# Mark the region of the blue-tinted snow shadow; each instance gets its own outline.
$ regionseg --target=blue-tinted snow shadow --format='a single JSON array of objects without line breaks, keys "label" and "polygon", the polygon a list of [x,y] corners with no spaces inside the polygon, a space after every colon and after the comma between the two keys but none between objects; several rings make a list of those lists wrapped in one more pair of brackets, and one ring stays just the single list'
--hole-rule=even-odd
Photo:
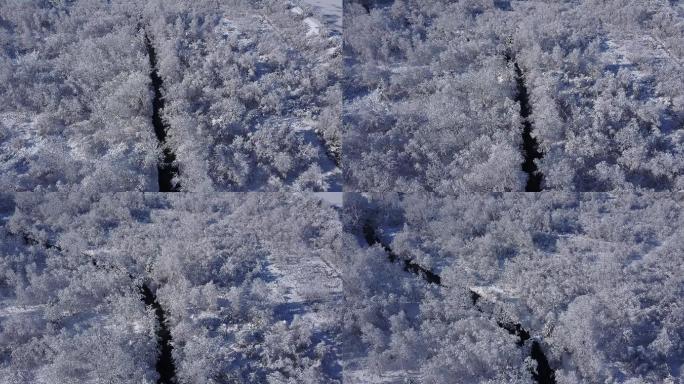
[{"label": "blue-tinted snow shadow", "polygon": [[541,232],[537,232],[532,235],[532,239],[535,246],[540,249],[547,252],[556,252],[556,246],[558,238],[555,234]]},{"label": "blue-tinted snow shadow", "polygon": [[495,7],[501,10],[506,11],[512,11],[513,9],[510,0],[494,0],[493,2]]},{"label": "blue-tinted snow shadow", "polygon": [[281,303],[276,305],[273,309],[273,315],[275,320],[280,321],[284,321],[288,324],[291,324],[295,316],[297,315],[301,316],[305,314],[310,311],[309,307],[306,302],[289,302],[287,303]]},{"label": "blue-tinted snow shadow", "polygon": [[15,201],[14,199],[14,195],[10,193],[0,193],[0,218],[6,217],[8,218],[14,214],[16,207]]},{"label": "blue-tinted snow shadow", "polygon": [[617,75],[621,68],[622,69],[633,70],[637,70],[638,68],[637,64],[633,63],[628,63],[630,64],[609,64],[605,65],[604,69],[609,72],[610,72],[615,75]]},{"label": "blue-tinted snow shadow", "polygon": [[[302,139],[304,143],[311,145],[312,147],[319,148],[319,156],[316,162],[320,167],[322,172],[325,173],[335,171],[338,167],[331,157],[333,156],[329,151],[322,137],[313,130],[305,130],[297,132],[297,133]],[[343,187],[341,174],[334,175],[327,178],[328,186],[326,192],[341,192]]]},{"label": "blue-tinted snow shadow", "polygon": [[303,301],[297,301],[277,304],[273,309],[273,315],[275,320],[280,321],[284,321],[288,324],[291,324],[296,315],[302,316],[308,313],[313,313],[317,312],[317,306],[327,304],[321,300],[305,300]]},{"label": "blue-tinted snow shadow", "polygon": [[277,277],[277,276],[272,273],[264,266],[255,274],[255,277],[260,279],[261,280],[266,283],[270,283],[276,281]]},{"label": "blue-tinted snow shadow", "polygon": [[318,331],[311,336],[312,345],[315,346],[322,342],[326,345],[330,346],[330,354],[326,358],[321,361],[322,369],[332,378],[342,380],[342,367],[340,363],[339,353],[342,345],[340,338],[335,334],[331,334],[330,332]]}]

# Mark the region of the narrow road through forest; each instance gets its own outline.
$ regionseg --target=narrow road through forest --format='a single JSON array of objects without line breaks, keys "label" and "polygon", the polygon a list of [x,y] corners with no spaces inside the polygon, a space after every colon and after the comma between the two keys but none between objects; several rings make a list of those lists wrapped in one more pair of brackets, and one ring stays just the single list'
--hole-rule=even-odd
[{"label": "narrow road through forest", "polygon": [[[533,340],[530,352],[530,356],[537,364],[536,370],[531,372],[533,378],[537,383],[544,384],[555,384],[555,372],[550,366],[547,358],[537,340]],[[388,246],[381,241],[375,229],[370,223],[366,223],[363,229],[364,237],[369,246],[379,244],[386,252],[390,261],[394,262],[401,258]],[[429,283],[437,284],[441,286],[441,277],[437,274],[407,259],[402,259],[404,262],[404,270],[420,276]],[[516,343],[519,347],[523,347],[526,341],[530,339],[530,333],[522,327],[520,323],[507,322],[497,319],[496,322],[499,327],[506,330],[510,334],[519,337]],[[478,302],[480,296],[477,292],[470,291],[472,304],[479,312],[486,313],[479,307]]]},{"label": "narrow road through forest", "polygon": [[173,178],[178,174],[178,168],[175,164],[176,157],[175,154],[167,144],[166,140],[168,127],[165,125],[161,116],[161,112],[164,108],[164,100],[161,90],[163,86],[163,82],[158,73],[157,60],[156,52],[147,33],[145,39],[146,47],[150,63],[150,77],[154,93],[152,121],[156,136],[163,151],[163,159],[158,165],[158,180],[160,192],[178,192],[181,186],[172,182]]}]

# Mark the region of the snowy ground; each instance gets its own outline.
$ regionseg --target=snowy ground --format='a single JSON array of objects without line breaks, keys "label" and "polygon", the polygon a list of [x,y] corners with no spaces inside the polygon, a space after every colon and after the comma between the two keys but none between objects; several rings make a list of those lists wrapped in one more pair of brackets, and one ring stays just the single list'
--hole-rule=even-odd
[{"label": "snowy ground", "polygon": [[46,131],[36,118],[23,113],[0,113],[0,184],[4,185],[3,190],[31,190],[40,185],[51,185],[58,182],[66,183],[80,180],[83,186],[98,188],[102,180],[93,173],[111,171],[111,176],[120,178],[114,190],[132,190],[141,187],[152,190],[156,182],[156,172],[147,159],[154,156],[154,152],[143,143],[129,142],[93,149],[93,136],[77,137],[66,132]]},{"label": "snowy ground", "polygon": [[343,193],[341,192],[319,192],[313,194],[319,197],[323,200],[326,201],[332,205],[338,207],[342,207],[343,201]]},{"label": "snowy ground", "polygon": [[343,13],[342,0],[302,0],[303,3],[312,7],[316,10],[323,16],[323,20],[330,29],[340,34],[342,33],[342,25]]},{"label": "snowy ground", "polygon": [[273,279],[268,285],[272,290],[272,302],[279,304],[274,313],[278,319],[290,323],[297,317],[316,326],[323,324],[334,325],[336,320],[331,313],[326,313],[325,308],[331,308],[330,304],[334,302],[341,302],[342,294],[342,282],[338,275],[338,272],[328,265],[320,258],[315,255],[298,255],[276,254],[269,258],[269,264],[267,268]]},{"label": "snowy ground", "polygon": [[606,47],[603,58],[606,65],[606,69],[610,71],[615,72],[623,68],[629,70],[632,76],[635,81],[648,80],[648,74],[643,69],[643,63],[640,67],[639,62],[647,62],[652,65],[656,65],[660,62],[671,60],[679,62],[678,58],[672,54],[654,37],[647,35],[628,35],[612,33],[605,43]]}]

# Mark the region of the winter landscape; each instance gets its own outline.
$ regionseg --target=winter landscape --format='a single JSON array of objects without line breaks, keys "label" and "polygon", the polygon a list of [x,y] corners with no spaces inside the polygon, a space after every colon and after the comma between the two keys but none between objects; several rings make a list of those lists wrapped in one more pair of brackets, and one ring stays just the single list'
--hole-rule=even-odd
[{"label": "winter landscape", "polygon": [[446,194],[465,192],[562,190],[567,191],[681,191],[684,187],[684,7],[681,1],[584,0],[578,1],[439,0],[369,1],[358,0],[345,6],[344,51],[344,146],[345,191],[425,191]]},{"label": "winter landscape", "polygon": [[4,194],[1,199],[0,268],[0,383],[636,383],[678,383],[684,381],[684,265],[684,194],[627,195],[566,193],[471,195],[444,198],[423,194],[348,194],[318,195],[283,193],[218,194],[89,194],[74,192]]},{"label": "winter landscape", "polygon": [[211,194],[200,197],[194,194],[130,193],[89,195],[79,192],[62,193],[26,193],[0,196],[2,223],[0,229],[0,383],[311,383],[340,382],[341,323],[343,290],[338,259],[342,236],[338,207],[318,197],[286,193]]},{"label": "winter landscape", "polygon": [[345,354],[342,361],[346,383],[684,383],[684,262],[684,194],[631,195],[547,193],[538,194],[523,193],[466,195],[450,198],[421,194],[345,194],[344,288],[347,310],[344,315]]},{"label": "winter landscape", "polygon": [[585,384],[684,384],[684,0],[0,0],[0,384]]},{"label": "winter landscape", "polygon": [[341,190],[340,154],[341,70],[341,34],[309,5],[282,1],[217,0],[177,1],[8,0],[0,2],[0,182],[4,190],[29,191],[80,190],[105,192],[128,191],[208,191]]}]

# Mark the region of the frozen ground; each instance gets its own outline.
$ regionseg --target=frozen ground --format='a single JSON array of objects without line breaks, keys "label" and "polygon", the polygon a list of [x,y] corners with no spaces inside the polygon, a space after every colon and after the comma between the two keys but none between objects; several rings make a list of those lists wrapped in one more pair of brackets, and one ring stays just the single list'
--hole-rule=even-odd
[{"label": "frozen ground", "polygon": [[267,284],[271,290],[270,300],[278,304],[274,309],[274,314],[277,320],[285,321],[289,324],[297,317],[311,324],[315,330],[321,324],[332,328],[336,323],[333,313],[328,310],[336,306],[331,303],[341,303],[342,293],[342,282],[337,271],[315,254],[296,255],[274,252],[269,259],[267,269],[274,279]]},{"label": "frozen ground", "polygon": [[318,11],[323,17],[323,21],[327,24],[329,28],[337,33],[341,34],[342,32],[343,9],[342,4],[342,0],[300,0],[305,4],[309,5]]},{"label": "frozen ground", "polygon": [[341,207],[343,203],[343,193],[341,192],[318,192],[313,194],[319,197],[323,200],[326,201],[332,205],[337,207]]}]

